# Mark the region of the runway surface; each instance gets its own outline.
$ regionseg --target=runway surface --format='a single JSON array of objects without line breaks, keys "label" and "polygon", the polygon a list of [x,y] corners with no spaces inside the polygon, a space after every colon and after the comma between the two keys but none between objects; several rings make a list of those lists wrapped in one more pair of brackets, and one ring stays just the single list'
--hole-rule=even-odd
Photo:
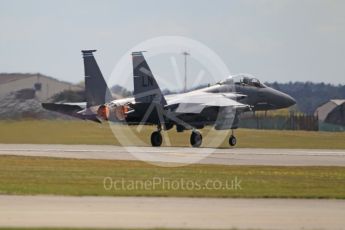
[{"label": "runway surface", "polygon": [[255,229],[343,229],[345,223],[344,219],[345,213],[345,200],[320,200],[268,199],[228,199],[202,198],[160,198],[138,197],[75,197],[53,196],[16,196],[0,195],[0,226],[17,227],[77,227],[82,228],[86,227],[109,228],[154,228],[158,227],[171,228],[197,228],[220,229],[224,228]]},{"label": "runway surface", "polygon": [[0,155],[44,156],[47,157],[54,157],[84,159],[130,160],[138,160],[174,162],[181,160],[190,160],[193,162],[205,164],[232,165],[265,165],[288,166],[345,166],[345,150],[340,150],[290,149],[247,149],[243,148],[219,149],[168,147],[124,147],[104,145],[49,145],[27,144],[0,144]]}]

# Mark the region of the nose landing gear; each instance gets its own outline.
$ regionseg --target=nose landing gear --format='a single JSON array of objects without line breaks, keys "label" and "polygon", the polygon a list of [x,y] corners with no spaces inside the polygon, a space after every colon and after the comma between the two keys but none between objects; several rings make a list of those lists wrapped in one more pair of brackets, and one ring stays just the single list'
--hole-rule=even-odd
[{"label": "nose landing gear", "polygon": [[237,141],[235,136],[231,135],[229,139],[229,143],[231,146],[235,146],[237,142]]},{"label": "nose landing gear", "polygon": [[235,136],[234,137],[234,133],[232,129],[232,133],[230,137],[229,138],[229,145],[231,146],[235,146],[237,142],[237,140]]}]

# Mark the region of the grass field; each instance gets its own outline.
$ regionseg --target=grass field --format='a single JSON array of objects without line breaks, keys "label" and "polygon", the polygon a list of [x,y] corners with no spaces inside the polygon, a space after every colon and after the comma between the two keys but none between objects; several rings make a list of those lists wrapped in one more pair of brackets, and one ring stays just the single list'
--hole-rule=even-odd
[{"label": "grass field", "polygon": [[[83,160],[34,157],[0,156],[0,194],[38,194],[71,195],[120,196],[165,196],[188,197],[220,197],[301,198],[330,198],[345,199],[345,167],[297,167],[241,166],[193,165],[176,168],[168,168],[150,165],[142,162],[132,161]],[[232,181],[237,181],[239,185],[233,186]]]},{"label": "grass field", "polygon": [[[125,126],[118,125],[112,126],[117,135],[115,137],[108,124],[99,124],[92,122],[80,121],[44,120],[42,121],[29,120],[25,121],[0,121],[0,143],[25,143],[48,144],[102,144],[119,145],[118,139],[121,138],[121,144],[141,146],[150,145],[150,134],[155,128],[152,126],[148,126],[139,131],[134,126],[129,128]],[[333,149],[345,149],[345,132],[338,132],[334,133],[330,132],[292,131],[268,130],[259,130],[239,129],[235,131],[238,139],[237,147],[274,148],[310,148]],[[228,148],[228,138],[230,133],[226,131],[216,131],[209,128],[201,130],[204,137],[202,146],[207,147],[221,147]],[[173,129],[167,132],[172,146],[189,146],[190,130],[179,134]],[[222,140],[219,145],[215,144],[214,140]],[[137,136],[139,138],[132,138]]]}]

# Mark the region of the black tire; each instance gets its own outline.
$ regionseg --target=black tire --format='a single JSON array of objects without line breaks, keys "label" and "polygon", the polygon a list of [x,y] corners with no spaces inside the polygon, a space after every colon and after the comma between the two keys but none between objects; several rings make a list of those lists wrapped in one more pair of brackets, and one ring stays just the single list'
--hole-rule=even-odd
[{"label": "black tire", "polygon": [[157,147],[161,146],[162,142],[162,136],[160,132],[158,131],[156,131],[152,133],[151,136],[151,143],[153,147]]},{"label": "black tire", "polygon": [[231,135],[229,139],[229,145],[231,146],[235,146],[237,142],[237,140],[235,136]]},{"label": "black tire", "polygon": [[193,147],[200,147],[202,143],[202,134],[201,136],[200,132],[196,131],[193,131],[190,138],[190,142]]}]

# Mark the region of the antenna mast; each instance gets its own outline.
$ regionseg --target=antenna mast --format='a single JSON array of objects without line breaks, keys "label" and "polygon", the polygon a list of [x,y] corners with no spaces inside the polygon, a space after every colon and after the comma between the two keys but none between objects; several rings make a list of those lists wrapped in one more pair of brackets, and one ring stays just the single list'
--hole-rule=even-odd
[{"label": "antenna mast", "polygon": [[186,51],[185,51],[181,54],[184,55],[184,68],[185,72],[184,77],[184,92],[187,92],[187,56],[188,56],[191,54]]}]

